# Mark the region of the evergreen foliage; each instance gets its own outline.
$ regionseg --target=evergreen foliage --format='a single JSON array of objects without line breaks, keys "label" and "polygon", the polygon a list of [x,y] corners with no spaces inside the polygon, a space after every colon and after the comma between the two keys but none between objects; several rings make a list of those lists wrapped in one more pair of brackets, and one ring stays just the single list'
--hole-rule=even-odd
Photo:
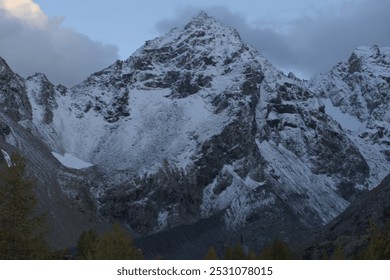
[{"label": "evergreen foliage", "polygon": [[275,240],[272,244],[264,248],[264,249],[260,254],[260,259],[267,260],[286,260],[293,259],[293,254],[289,247],[288,247],[287,243],[281,240]]},{"label": "evergreen foliage", "polygon": [[226,260],[248,260],[246,259],[253,260],[258,259],[258,257],[253,251],[249,251],[247,254],[245,251],[241,244],[242,243],[238,243],[234,246],[228,246],[225,251],[224,254],[223,259]]},{"label": "evergreen foliage", "polygon": [[258,260],[259,258],[259,257],[254,251],[250,250],[248,253],[247,258],[249,260]]},{"label": "evergreen foliage", "polygon": [[233,260],[234,257],[232,256],[234,256],[233,247],[229,245],[226,249],[224,253],[223,258],[225,260]]},{"label": "evergreen foliage", "polygon": [[44,216],[34,216],[36,201],[32,181],[25,178],[25,170],[26,164],[24,160],[20,155],[15,154],[11,156],[11,167],[5,162],[0,165],[0,259],[11,259],[15,260],[30,259],[44,259],[49,258],[49,250],[39,230],[44,221]]},{"label": "evergreen foliage", "polygon": [[[234,246],[227,246],[224,253],[223,258],[225,260],[260,260],[258,259],[267,260],[286,260],[293,259],[294,255],[288,246],[287,243],[281,240],[275,240],[273,243],[266,247],[264,249],[258,256],[254,251],[250,250],[246,253],[245,251],[240,243],[238,243]],[[206,260],[218,259],[218,255],[212,246],[208,251],[205,257]]]},{"label": "evergreen foliage", "polygon": [[218,255],[214,247],[210,247],[210,248],[207,253],[204,259],[207,260],[219,260],[219,259]]},{"label": "evergreen foliage", "polygon": [[98,240],[98,235],[95,230],[89,229],[91,230],[84,231],[80,236],[77,244],[78,252],[78,257],[81,259],[92,259],[94,255],[95,257],[96,251],[96,244]]},{"label": "evergreen foliage", "polygon": [[345,254],[344,249],[339,242],[336,246],[332,256],[333,260],[345,260],[346,258]]},{"label": "evergreen foliage", "polygon": [[238,243],[234,246],[228,246],[225,251],[224,256],[224,260],[240,260],[247,259],[247,257],[240,243]]},{"label": "evergreen foliage", "polygon": [[322,260],[329,260],[329,256],[326,250],[322,253]]},{"label": "evergreen foliage", "polygon": [[109,231],[105,232],[102,236],[98,237],[95,231],[91,230],[85,232],[80,236],[78,244],[79,256],[80,259],[110,260],[130,260],[143,259],[142,252],[133,245],[132,239],[123,229],[119,224],[115,223]]},{"label": "evergreen foliage", "polygon": [[368,244],[362,256],[362,259],[375,260],[390,260],[390,223],[388,220],[382,228],[372,222],[370,226],[368,240]]}]

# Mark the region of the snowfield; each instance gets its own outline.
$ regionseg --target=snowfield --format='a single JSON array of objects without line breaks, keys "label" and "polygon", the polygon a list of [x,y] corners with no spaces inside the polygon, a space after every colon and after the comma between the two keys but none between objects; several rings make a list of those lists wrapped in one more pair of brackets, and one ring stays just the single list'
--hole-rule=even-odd
[{"label": "snowfield", "polygon": [[76,169],[82,169],[87,168],[93,166],[93,165],[82,160],[70,154],[66,153],[63,155],[61,155],[55,152],[52,152],[53,156],[63,165],[66,167]]}]

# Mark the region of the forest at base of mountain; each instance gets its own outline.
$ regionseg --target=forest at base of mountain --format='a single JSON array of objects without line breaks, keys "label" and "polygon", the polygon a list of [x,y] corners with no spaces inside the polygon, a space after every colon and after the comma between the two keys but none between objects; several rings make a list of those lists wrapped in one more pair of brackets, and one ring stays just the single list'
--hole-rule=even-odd
[{"label": "forest at base of mountain", "polygon": [[[74,248],[66,248],[62,250],[53,251],[45,241],[43,237],[45,214],[38,215],[34,212],[36,201],[33,181],[25,177],[25,160],[19,155],[14,153],[11,157],[11,163],[9,167],[6,161],[0,165],[0,259],[51,259],[106,260],[137,260],[144,259],[142,250],[134,246],[132,238],[118,223],[113,223],[111,228],[99,235],[94,228],[83,232]],[[346,256],[342,243],[323,247],[321,256],[323,260],[364,259],[378,260],[383,259],[390,259],[390,221],[382,227],[371,223],[368,232],[362,237],[365,241],[359,245],[356,255]],[[227,260],[272,260],[305,259],[305,255],[290,248],[287,243],[282,240],[275,240],[257,253],[239,243],[221,248],[216,249],[212,247],[205,253],[204,260],[216,260],[220,259]],[[161,259],[161,256],[155,256],[154,259]]]}]

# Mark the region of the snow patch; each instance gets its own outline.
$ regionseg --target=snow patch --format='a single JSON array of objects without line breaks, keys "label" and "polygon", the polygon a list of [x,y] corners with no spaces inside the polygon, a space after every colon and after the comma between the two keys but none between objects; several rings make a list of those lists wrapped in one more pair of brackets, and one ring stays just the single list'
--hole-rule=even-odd
[{"label": "snow patch", "polygon": [[[308,165],[286,148],[271,141],[255,141],[261,153],[268,165],[265,171],[268,178],[272,183],[274,190],[278,193],[280,198],[287,201],[296,196],[303,198],[293,201],[288,202],[299,215],[307,215],[307,210],[305,205],[310,205],[321,218],[324,224],[330,221],[343,211],[348,205],[350,204],[337,194],[334,182],[330,177],[322,174],[313,174]],[[305,199],[308,203],[302,203]]]},{"label": "snow patch", "polygon": [[82,169],[87,168],[93,166],[93,165],[78,158],[70,154],[66,153],[63,155],[57,154],[59,153],[52,152],[53,155],[63,166],[74,169]]},{"label": "snow patch", "polygon": [[1,151],[6,162],[8,167],[11,167],[13,164],[11,160],[11,158],[9,154],[5,151],[1,149]]},{"label": "snow patch", "polygon": [[227,227],[232,230],[244,224],[247,217],[252,213],[258,209],[275,203],[275,196],[266,193],[265,190],[261,189],[265,184],[265,182],[258,182],[249,177],[249,175],[242,179],[234,170],[233,165],[225,165],[220,172],[220,175],[224,174],[232,176],[232,183],[223,190],[220,194],[215,194],[214,190],[217,186],[218,182],[218,178],[215,178],[214,181],[205,188],[203,194],[203,201],[201,207],[201,213],[202,217],[209,217],[214,214],[225,210],[224,221]]},{"label": "snow patch", "polygon": [[325,107],[325,112],[329,115],[336,121],[339,123],[344,130],[357,131],[365,125],[356,118],[348,114],[343,113],[339,107],[335,107],[332,103],[330,99],[323,99],[321,100]]},{"label": "snow patch", "polygon": [[166,210],[162,210],[164,211],[159,212],[157,222],[157,230],[161,230],[167,227],[168,223],[168,212]]}]

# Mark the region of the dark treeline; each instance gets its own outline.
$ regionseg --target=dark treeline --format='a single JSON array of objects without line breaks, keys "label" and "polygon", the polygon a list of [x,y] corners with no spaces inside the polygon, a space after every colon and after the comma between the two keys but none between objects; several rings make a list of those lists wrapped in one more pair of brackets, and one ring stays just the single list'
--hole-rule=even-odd
[{"label": "dark treeline", "polygon": [[133,246],[132,239],[119,224],[115,224],[103,234],[99,235],[92,229],[81,234],[77,246],[77,250],[72,250],[65,249],[61,251],[52,251],[44,238],[45,219],[45,215],[35,215],[36,200],[33,181],[25,177],[25,170],[26,164],[24,159],[19,154],[13,154],[10,162],[3,161],[0,165],[0,259],[11,260],[25,260],[34,259],[38,260],[53,259],[108,259],[112,260],[119,259],[143,259],[142,252]]}]

